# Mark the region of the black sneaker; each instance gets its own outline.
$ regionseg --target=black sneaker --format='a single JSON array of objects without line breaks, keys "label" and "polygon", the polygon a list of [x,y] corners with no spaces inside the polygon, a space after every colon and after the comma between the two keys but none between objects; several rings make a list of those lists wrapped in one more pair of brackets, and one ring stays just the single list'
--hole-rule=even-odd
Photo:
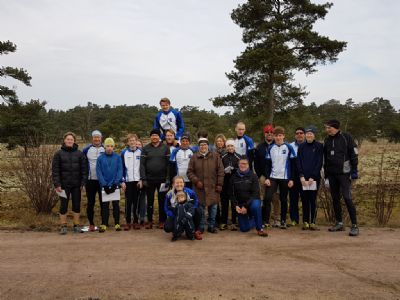
[{"label": "black sneaker", "polygon": [[174,242],[178,240],[178,237],[177,236],[173,236],[171,239],[171,242]]},{"label": "black sneaker", "polygon": [[287,224],[283,221],[281,221],[280,228],[281,229],[287,229]]},{"label": "black sneaker", "polygon": [[345,230],[344,226],[342,222],[339,222],[335,224],[335,225],[330,228],[329,229],[330,232],[334,232],[343,231]]},{"label": "black sneaker", "polygon": [[349,235],[350,236],[358,236],[359,234],[359,229],[357,225],[355,224],[353,224],[350,230]]},{"label": "black sneaker", "polygon": [[63,235],[67,234],[68,231],[67,226],[61,226],[60,230],[59,234],[60,232],[60,235]]},{"label": "black sneaker", "polygon": [[80,226],[81,225],[74,225],[73,230],[74,233],[83,233],[83,231]]},{"label": "black sneaker", "polygon": [[213,233],[214,234],[218,232],[216,228],[214,227],[209,227],[207,231],[210,233]]}]

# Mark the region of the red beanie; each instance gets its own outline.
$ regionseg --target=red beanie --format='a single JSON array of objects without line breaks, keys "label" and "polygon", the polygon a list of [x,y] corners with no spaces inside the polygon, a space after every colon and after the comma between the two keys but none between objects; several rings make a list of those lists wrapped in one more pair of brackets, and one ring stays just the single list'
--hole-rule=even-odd
[{"label": "red beanie", "polygon": [[267,124],[264,128],[264,133],[274,133],[274,126],[273,128],[272,124]]}]

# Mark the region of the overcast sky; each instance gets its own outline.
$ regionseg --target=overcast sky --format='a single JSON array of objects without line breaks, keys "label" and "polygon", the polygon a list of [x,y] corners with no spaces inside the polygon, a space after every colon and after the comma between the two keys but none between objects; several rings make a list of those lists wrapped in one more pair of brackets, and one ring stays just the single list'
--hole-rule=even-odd
[{"label": "overcast sky", "polygon": [[[49,108],[67,109],[77,105],[84,105],[89,101],[99,104],[125,104],[130,105],[142,103],[157,105],[161,97],[169,97],[173,102],[173,106],[193,105],[208,109],[213,108],[208,98],[229,93],[231,89],[225,73],[233,69],[233,60],[244,48],[241,38],[241,29],[230,20],[230,12],[242,1],[226,0],[108,0],[73,0],[65,1],[43,0],[0,0],[0,40],[10,40],[18,45],[18,52],[0,57],[0,64],[26,68],[32,77],[32,87],[25,87],[12,80],[1,81],[9,86],[16,86],[20,100],[38,99],[47,100]],[[321,103],[333,98],[341,100],[352,98],[356,101],[367,101],[379,96],[389,99],[396,107],[400,108],[399,60],[400,46],[400,28],[399,24],[400,0],[333,0],[334,5],[325,20],[317,23],[316,28],[319,32],[332,38],[349,42],[347,50],[339,56],[338,63],[319,67],[319,72],[307,77],[302,74],[297,75],[297,82],[306,86],[309,93],[306,102]]]}]

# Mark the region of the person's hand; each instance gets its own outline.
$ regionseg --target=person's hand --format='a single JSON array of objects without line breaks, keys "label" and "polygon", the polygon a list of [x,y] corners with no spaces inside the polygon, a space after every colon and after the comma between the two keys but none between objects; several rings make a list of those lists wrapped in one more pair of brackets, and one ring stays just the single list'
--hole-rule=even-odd
[{"label": "person's hand", "polygon": [[141,179],[139,182],[138,180],[137,187],[140,189],[144,188],[143,187],[143,182]]},{"label": "person's hand", "polygon": [[240,214],[242,213],[242,209],[238,206],[236,206],[236,212]]},{"label": "person's hand", "polygon": [[264,185],[269,186],[271,186],[271,181],[268,179],[266,179],[264,183]]},{"label": "person's hand", "polygon": [[314,180],[313,178],[309,178],[308,185],[312,186],[311,185],[313,184]]},{"label": "person's hand", "polygon": [[351,174],[351,179],[354,180],[358,179],[359,177],[358,176],[358,172],[356,171],[352,171]]},{"label": "person's hand", "polygon": [[55,190],[57,193],[61,193],[62,191],[62,190],[61,186],[57,187],[56,186]]},{"label": "person's hand", "polygon": [[301,177],[300,179],[302,186],[306,186],[307,184],[307,182],[304,177]]},{"label": "person's hand", "polygon": [[122,191],[125,192],[126,188],[126,184],[124,181],[121,185]]},{"label": "person's hand", "polygon": [[144,187],[148,187],[148,182],[146,181],[142,181],[143,188]]},{"label": "person's hand", "polygon": [[107,195],[113,193],[111,191],[111,187],[104,187],[104,190]]},{"label": "person's hand", "polygon": [[222,191],[222,187],[218,185],[215,187],[215,191],[218,193],[221,193]]},{"label": "person's hand", "polygon": [[288,185],[289,188],[292,188],[294,183],[293,182],[292,180],[289,180]]},{"label": "person's hand", "polygon": [[242,215],[243,214],[247,214],[247,210],[244,206],[241,210]]},{"label": "person's hand", "polygon": [[324,182],[325,188],[329,189],[330,187],[329,180],[327,177]]},{"label": "person's hand", "polygon": [[196,184],[196,187],[199,189],[203,189],[203,187],[204,187],[202,182],[200,181],[199,180]]}]

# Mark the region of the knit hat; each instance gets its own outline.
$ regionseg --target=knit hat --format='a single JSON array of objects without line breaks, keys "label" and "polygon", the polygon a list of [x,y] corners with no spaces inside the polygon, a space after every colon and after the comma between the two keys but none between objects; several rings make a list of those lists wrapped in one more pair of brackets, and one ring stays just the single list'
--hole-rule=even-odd
[{"label": "knit hat", "polygon": [[186,139],[190,142],[190,135],[188,133],[185,133],[181,136],[181,140]]},{"label": "knit hat", "polygon": [[264,133],[274,133],[274,128],[272,124],[267,124],[264,128],[264,130],[263,128]]},{"label": "knit hat", "polygon": [[274,133],[276,135],[281,134],[285,134],[285,129],[283,127],[279,126],[277,126],[276,128],[275,126]]},{"label": "knit hat", "polygon": [[340,127],[340,122],[338,120],[335,119],[329,120],[324,124],[330,127],[335,127],[333,128],[339,129]]},{"label": "knit hat", "polygon": [[235,146],[235,141],[232,139],[228,139],[225,144],[226,146],[230,145]]},{"label": "knit hat", "polygon": [[201,137],[200,139],[199,137],[198,143],[199,145],[203,143],[206,143],[208,146],[209,142],[208,139],[203,137]]},{"label": "knit hat", "polygon": [[306,126],[305,133],[311,132],[315,135],[317,131],[317,128],[313,125],[309,125],[307,128]]},{"label": "knit hat", "polygon": [[92,131],[91,135],[92,137],[97,136],[98,136],[102,137],[102,133],[98,130],[93,130],[95,131]]},{"label": "knit hat", "polygon": [[104,142],[105,147],[106,146],[109,146],[110,145],[114,147],[115,145],[115,143],[113,139],[109,137],[110,138],[106,138]]},{"label": "knit hat", "polygon": [[161,137],[161,131],[159,129],[155,128],[156,129],[152,129],[150,133],[150,136],[154,134],[159,135],[157,136]]}]

